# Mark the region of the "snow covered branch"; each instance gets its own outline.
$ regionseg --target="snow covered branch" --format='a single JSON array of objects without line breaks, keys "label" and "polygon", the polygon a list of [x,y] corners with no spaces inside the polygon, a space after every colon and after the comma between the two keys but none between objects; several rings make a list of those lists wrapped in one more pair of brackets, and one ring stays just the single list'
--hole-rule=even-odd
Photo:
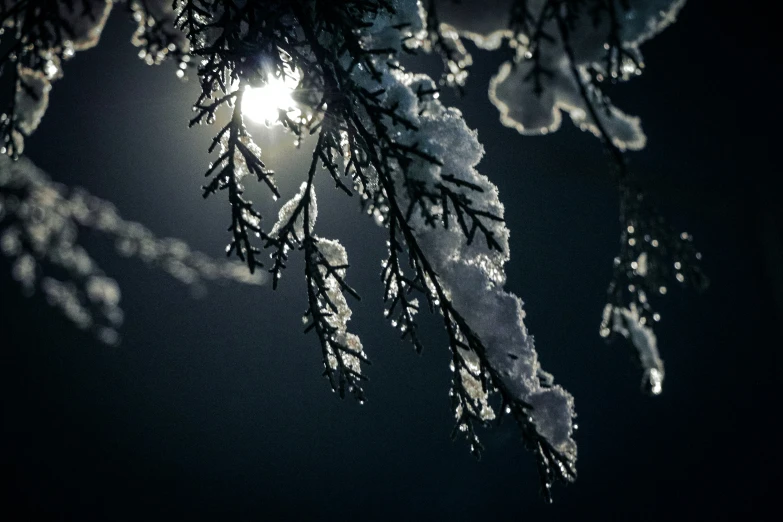
[{"label": "snow covered branch", "polygon": [[223,280],[256,285],[263,284],[264,276],[250,274],[239,264],[216,261],[202,253],[193,251],[185,242],[171,238],[160,239],[141,224],[122,219],[114,205],[79,188],[71,190],[54,182],[24,157],[13,163],[9,158],[0,156],[0,253],[11,262],[13,276],[28,295],[40,290],[51,305],[59,309],[66,317],[80,328],[92,331],[98,339],[108,344],[119,343],[119,328],[123,321],[123,313],[119,305],[121,294],[117,283],[105,273],[78,240],[80,230],[95,230],[113,241],[118,254],[127,257],[135,257],[165,273],[201,294],[209,281]]},{"label": "snow covered branch", "polygon": [[[333,391],[366,400],[363,366],[369,362],[360,338],[346,329],[351,313],[346,296],[359,297],[347,282],[348,256],[340,242],[316,235],[317,206],[314,179],[324,173],[348,198],[357,195],[357,212],[370,215],[386,232],[388,249],[381,274],[388,321],[420,351],[425,347],[416,322],[422,306],[440,314],[449,340],[454,436],[465,435],[475,456],[483,449],[476,430],[510,415],[518,425],[523,443],[535,453],[544,492],[548,498],[553,482],[575,479],[574,400],[540,365],[520,299],[505,288],[505,265],[510,258],[509,233],[496,186],[476,169],[484,153],[475,131],[468,128],[459,110],[443,106],[434,80],[405,70],[403,56],[421,50],[441,53],[446,68],[442,81],[463,90],[472,60],[463,39],[486,49],[510,48],[514,55],[495,75],[488,90],[503,123],[525,134],[545,134],[559,129],[563,111],[581,128],[599,137],[612,155],[621,199],[621,246],[601,329],[603,337],[619,332],[636,346],[649,392],[659,393],[664,373],[652,325],[658,318],[646,296],[665,293],[664,279],[670,277],[704,286],[689,234],[674,235],[646,202],[625,162],[624,151],[643,148],[646,140],[638,119],[615,108],[605,93],[606,82],[625,81],[641,73],[644,64],[638,46],[671,23],[685,0],[490,0],[460,3],[447,0],[265,0],[132,0],[126,5],[139,25],[132,41],[148,65],[173,57],[179,62],[178,77],[195,68],[201,90],[190,125],[214,124],[221,112],[228,115],[208,149],[218,157],[207,169],[203,197],[228,196],[231,238],[225,251],[243,261],[251,275],[266,267],[277,287],[293,250],[303,253],[307,288],[305,331],[315,331],[321,346],[325,374]],[[114,216],[104,228],[130,251],[164,250],[150,259],[174,258],[174,277],[196,280],[224,271],[178,244],[168,250],[146,233],[134,244],[136,225],[125,223],[101,202],[85,216],[71,209],[72,199],[40,177],[20,177],[13,168],[0,184],[6,215],[17,221],[3,231],[3,252],[16,259],[13,269],[24,286],[33,283],[38,258],[62,265],[81,286],[64,292],[46,282],[43,287],[66,312],[115,331],[117,294],[88,258],[85,267],[59,258],[51,245],[36,246],[29,218],[11,198],[32,202],[44,195],[62,222],[47,228],[71,238],[70,228],[105,222],[93,215]],[[0,119],[3,152],[16,159],[45,112],[51,83],[62,75],[61,66],[75,51],[95,45],[113,3],[108,0],[0,0],[0,19],[11,35],[1,37],[9,51],[0,62],[14,92]],[[260,93],[276,104],[262,119],[282,126],[298,139],[310,133],[317,138],[301,190],[282,207],[272,228],[265,227],[260,210],[245,196],[245,184],[255,179],[280,198],[273,174],[244,122]],[[269,268],[261,260],[264,249],[271,250]],[[81,254],[70,238],[65,252]],[[291,85],[292,93],[278,94],[280,86]],[[98,319],[83,310],[98,307]]]}]

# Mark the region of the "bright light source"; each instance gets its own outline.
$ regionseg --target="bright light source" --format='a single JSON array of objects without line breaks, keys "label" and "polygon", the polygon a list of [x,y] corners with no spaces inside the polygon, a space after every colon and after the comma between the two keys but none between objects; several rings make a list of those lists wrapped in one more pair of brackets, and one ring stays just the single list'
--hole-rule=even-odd
[{"label": "bright light source", "polygon": [[297,118],[300,114],[292,95],[299,83],[299,75],[295,73],[278,78],[270,77],[268,83],[261,87],[246,87],[242,100],[242,113],[255,122],[270,125],[278,121],[280,110],[284,110],[291,119]]}]

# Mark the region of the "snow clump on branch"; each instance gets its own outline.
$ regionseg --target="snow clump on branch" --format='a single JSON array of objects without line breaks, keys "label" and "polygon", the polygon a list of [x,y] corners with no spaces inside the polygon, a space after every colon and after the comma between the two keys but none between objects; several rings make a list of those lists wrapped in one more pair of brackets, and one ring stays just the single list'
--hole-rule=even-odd
[{"label": "snow clump on branch", "polygon": [[[576,0],[568,2],[549,0],[493,0],[455,3],[449,0],[437,0],[438,16],[445,33],[458,35],[472,41],[480,48],[494,51],[506,43],[515,50],[515,58],[502,64],[497,74],[492,78],[489,89],[490,99],[500,112],[501,123],[524,134],[544,134],[558,130],[561,124],[561,112],[569,113],[575,125],[596,135],[600,133],[579,84],[585,85],[589,99],[600,108],[596,115],[616,146],[622,149],[638,150],[645,146],[646,140],[638,117],[631,116],[614,107],[598,86],[605,80],[627,80],[642,73],[644,64],[639,46],[673,23],[686,0],[628,0],[622,3],[611,0]],[[558,20],[561,16],[567,20],[565,27],[559,27]],[[571,66],[576,68],[577,79]]]}]

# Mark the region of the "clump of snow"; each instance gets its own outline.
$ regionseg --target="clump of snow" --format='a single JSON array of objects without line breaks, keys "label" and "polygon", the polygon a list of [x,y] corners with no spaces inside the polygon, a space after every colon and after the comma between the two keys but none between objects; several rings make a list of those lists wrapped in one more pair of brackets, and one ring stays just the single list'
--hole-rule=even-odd
[{"label": "clump of snow", "polygon": [[[523,134],[535,135],[553,132],[559,129],[562,121],[562,112],[568,113],[576,126],[600,137],[599,130],[580,91],[580,87],[573,76],[567,56],[548,56],[541,60],[554,74],[543,79],[544,89],[540,95],[535,92],[534,82],[528,79],[535,64],[530,60],[518,59],[517,63],[505,62],[490,82],[489,93],[490,99],[500,112],[501,123]],[[609,103],[603,95],[590,85],[585,85],[592,104],[599,108],[597,112],[601,125],[611,137],[614,145],[621,149],[639,150],[646,145],[646,137],[641,128],[641,120],[637,117],[628,115]],[[586,82],[588,74],[583,66],[578,69],[582,82]]]},{"label": "clump of snow", "polygon": [[[486,0],[481,2],[437,2],[438,14],[446,32],[454,31],[485,49],[498,49],[505,41],[516,50],[514,59],[504,63],[490,84],[489,93],[490,99],[500,112],[501,122],[523,134],[546,134],[557,130],[561,126],[562,112],[568,113],[577,126],[598,136],[599,131],[574,76],[556,21],[552,19],[544,20],[540,27],[551,39],[543,40],[538,50],[541,64],[548,72],[540,77],[543,91],[538,92],[531,74],[535,66],[530,47],[531,34],[513,34],[508,27],[513,0]],[[629,0],[627,10],[618,2],[613,3],[621,24],[620,38],[623,49],[643,67],[639,45],[653,37],[674,22],[686,0]],[[607,40],[611,21],[608,9],[592,10],[587,6],[569,29],[569,41],[574,53],[575,65],[582,83],[587,83],[590,69],[604,71]],[[588,94],[593,105],[599,107],[600,122],[616,146],[622,149],[638,150],[645,146],[646,140],[638,118],[626,114],[615,107],[595,89],[588,85]],[[532,17],[532,26],[536,27],[550,0],[529,0],[526,5]],[[626,80],[641,74],[641,70],[628,57],[619,65],[620,75],[615,79]]]},{"label": "clump of snow", "polygon": [[293,226],[293,232],[297,240],[301,241],[304,237],[304,225],[305,213],[299,208],[306,193],[310,186],[308,197],[309,201],[308,220],[308,227],[310,230],[314,226],[317,216],[317,200],[315,190],[306,182],[302,182],[299,192],[283,205],[279,211],[277,221],[270,232],[270,236],[274,237],[278,236],[283,228],[294,218],[296,212],[296,216]]},{"label": "clump of snow", "polygon": [[[542,372],[533,341],[525,325],[521,299],[503,288],[505,277],[504,265],[509,258],[508,230],[502,220],[481,219],[482,223],[501,248],[491,248],[479,232],[470,243],[459,226],[433,227],[419,214],[413,213],[408,221],[452,304],[481,341],[485,350],[484,356],[503,386],[514,399],[533,406],[530,416],[538,434],[573,464],[576,458],[576,444],[572,437],[574,412],[573,397],[561,387],[540,381]],[[459,110],[444,107],[435,97],[428,97],[420,103],[415,93],[420,86],[434,85],[428,77],[387,70],[379,86],[386,90],[380,98],[385,106],[398,106],[416,129],[398,129],[396,142],[417,147],[441,160],[442,166],[417,158],[405,169],[395,169],[392,173],[395,186],[403,187],[406,179],[416,179],[433,186],[444,185],[472,201],[472,206],[502,218],[504,209],[499,200],[497,187],[475,169],[484,153],[475,131],[469,130]],[[494,414],[486,405],[487,394],[473,374],[460,371],[460,377],[474,402],[479,405],[479,418],[490,419]],[[396,195],[400,207],[405,208],[411,201],[405,190],[399,190]],[[446,177],[468,183],[480,190],[448,182]]]},{"label": "clump of snow", "polygon": [[[322,312],[327,313],[326,322],[335,329],[334,340],[337,344],[345,346],[349,349],[351,353],[343,352],[337,354],[331,346],[327,347],[327,357],[329,366],[335,371],[338,367],[337,357],[341,356],[342,360],[350,369],[358,374],[362,374],[361,363],[361,358],[366,358],[360,338],[356,335],[347,331],[347,324],[352,314],[337,277],[345,278],[346,268],[337,269],[333,273],[328,271],[326,266],[320,265],[319,270],[326,283],[326,295],[334,308],[323,308]],[[316,237],[318,249],[328,265],[332,267],[348,266],[348,258],[346,250],[338,241]]]},{"label": "clump of snow", "polygon": [[617,307],[607,304],[604,313],[604,318],[602,326],[602,332],[607,331],[611,323],[611,330],[621,335],[630,341],[636,349],[639,361],[644,371],[642,385],[646,391],[654,395],[659,395],[662,391],[662,387],[665,373],[663,362],[660,357],[657,345],[657,338],[652,329],[642,321],[636,304],[631,302],[628,308]]},{"label": "clump of snow", "polygon": [[74,0],[67,2],[58,2],[60,15],[69,25],[70,46],[76,51],[84,50],[94,47],[98,42],[106,22],[114,4],[113,0]]},{"label": "clump of snow", "polygon": [[417,46],[424,27],[422,16],[423,11],[419,0],[393,0],[391,3],[393,7],[393,11],[381,9],[377,15],[371,15],[367,21],[368,26],[361,29],[365,39],[364,43],[367,49],[390,49],[390,54],[402,52],[403,46],[412,47]]},{"label": "clump of snow", "polygon": [[456,31],[459,35],[472,41],[480,48],[487,50],[494,50],[499,48],[505,40],[513,38],[513,33],[508,27],[508,22],[514,0],[491,0],[454,2],[448,0],[436,2],[438,17],[447,31]]},{"label": "clump of snow", "polygon": [[[19,128],[10,130],[11,147],[3,147],[2,153],[20,155],[24,149],[24,138],[36,130],[48,106],[49,94],[52,82],[62,77],[61,59],[71,59],[75,52],[91,48],[97,44],[113,5],[113,0],[74,0],[70,2],[57,2],[53,8],[57,10],[60,18],[64,23],[65,29],[60,30],[54,24],[32,29],[28,26],[29,21],[23,13],[18,16],[8,16],[4,21],[2,30],[18,31],[22,38],[21,42],[24,46],[20,53],[34,52],[40,55],[31,61],[42,63],[33,70],[21,64],[28,63],[17,57],[10,62],[20,61],[18,64],[6,64],[7,67],[17,67],[18,77],[13,114]],[[28,31],[32,34],[41,33],[55,36],[63,40],[56,47],[44,49],[40,41],[27,41]],[[3,2],[4,11],[11,6]],[[10,116],[3,114],[3,119]]]},{"label": "clump of snow", "polygon": [[48,79],[41,73],[28,69],[20,69],[19,76],[21,85],[16,89],[16,109],[19,116],[18,124],[22,132],[29,136],[38,126],[48,106],[49,98],[49,93],[51,86]]}]

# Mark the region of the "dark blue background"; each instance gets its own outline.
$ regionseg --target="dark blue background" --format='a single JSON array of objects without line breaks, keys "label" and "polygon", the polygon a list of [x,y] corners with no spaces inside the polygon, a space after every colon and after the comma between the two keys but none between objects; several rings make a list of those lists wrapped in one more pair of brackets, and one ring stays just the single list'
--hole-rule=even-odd
[{"label": "dark blue background", "polygon": [[[326,183],[321,183],[318,233],[345,243],[352,266],[348,277],[365,299],[355,304],[352,325],[372,360],[367,405],[336,399],[323,379],[317,338],[300,333],[305,304],[301,261],[293,261],[277,293],[269,287],[213,286],[205,299],[192,299],[187,288],[136,261],[117,257],[107,240],[87,233],[85,241],[108,274],[121,284],[126,318],[121,347],[107,348],[75,329],[37,298],[24,299],[8,275],[8,263],[0,259],[2,443],[0,471],[4,479],[0,515],[4,520],[160,520],[534,520],[576,518],[592,520],[768,520],[778,516],[761,512],[779,465],[778,390],[782,290],[780,197],[771,184],[781,174],[771,150],[779,112],[779,84],[771,78],[780,63],[772,48],[771,21],[749,6],[690,0],[678,22],[644,48],[647,73],[612,93],[616,105],[642,117],[650,144],[630,161],[670,222],[695,235],[713,286],[702,296],[676,290],[658,305],[664,317],[657,331],[668,374],[663,395],[654,399],[639,393],[639,373],[625,344],[604,345],[597,332],[619,232],[616,195],[599,141],[566,123],[560,132],[544,138],[524,137],[500,125],[484,89],[500,58],[478,51],[466,98],[457,102],[488,151],[479,168],[499,186],[512,236],[507,288],[523,297],[543,365],[575,396],[578,415],[579,479],[574,485],[556,488],[552,507],[540,499],[533,457],[522,449],[512,424],[484,432],[485,457],[476,463],[462,442],[451,443],[446,341],[437,318],[423,318],[424,355],[398,340],[381,316],[379,268],[384,249],[383,233]],[[128,42],[133,26],[115,12],[97,49],[77,54],[52,90],[51,107],[28,145],[29,156],[56,180],[85,187],[116,204],[126,218],[140,221],[160,235],[181,237],[200,250],[219,255],[227,242],[228,208],[221,196],[203,202],[199,193],[211,128],[186,129],[197,85],[178,82],[172,66],[146,67]],[[303,177],[306,159],[290,157],[290,139],[256,129],[270,165],[277,168],[283,194],[292,195]]]}]

